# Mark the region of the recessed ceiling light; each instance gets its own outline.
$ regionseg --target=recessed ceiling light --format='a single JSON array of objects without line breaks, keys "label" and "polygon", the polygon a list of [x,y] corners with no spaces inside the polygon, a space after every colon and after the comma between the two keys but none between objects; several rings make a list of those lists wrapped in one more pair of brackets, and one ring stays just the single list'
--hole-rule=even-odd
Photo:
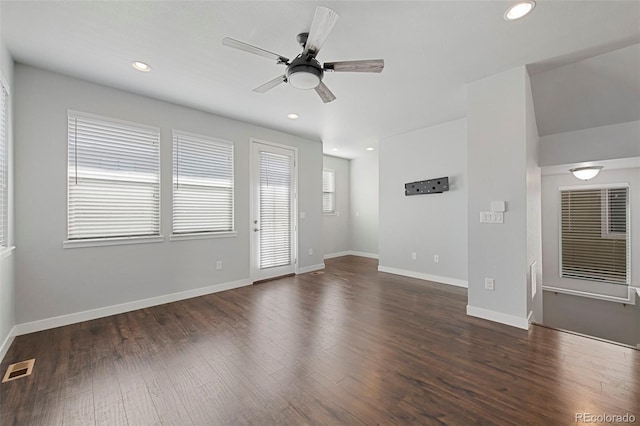
[{"label": "recessed ceiling light", "polygon": [[299,115],[294,113],[291,113],[287,115],[288,118],[294,120],[299,118]]},{"label": "recessed ceiling light", "polygon": [[151,66],[143,62],[137,61],[133,61],[131,64],[133,68],[139,71],[146,72],[152,71],[151,70]]},{"label": "recessed ceiling light", "polygon": [[535,7],[536,3],[532,0],[525,1],[521,1],[508,8],[504,15],[504,20],[511,21],[519,19],[525,16],[531,12]]},{"label": "recessed ceiling light", "polygon": [[336,152],[340,150],[337,148],[332,148],[332,151]]},{"label": "recessed ceiling light", "polygon": [[366,150],[368,151],[372,151],[375,149],[372,147],[367,147]]}]

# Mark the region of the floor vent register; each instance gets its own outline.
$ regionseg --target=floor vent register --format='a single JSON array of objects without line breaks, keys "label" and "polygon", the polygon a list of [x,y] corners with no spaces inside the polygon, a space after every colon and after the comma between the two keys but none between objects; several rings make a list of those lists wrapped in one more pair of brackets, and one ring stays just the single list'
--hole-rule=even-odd
[{"label": "floor vent register", "polygon": [[35,359],[28,360],[9,365],[7,370],[2,381],[2,383],[18,379],[24,377],[29,376],[32,372],[35,363]]}]

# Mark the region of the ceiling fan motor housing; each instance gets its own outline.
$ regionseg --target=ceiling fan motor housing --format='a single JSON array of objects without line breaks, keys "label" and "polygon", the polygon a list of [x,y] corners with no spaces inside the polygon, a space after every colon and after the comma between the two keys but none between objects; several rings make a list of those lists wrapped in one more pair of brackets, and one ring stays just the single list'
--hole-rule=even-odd
[{"label": "ceiling fan motor housing", "polygon": [[319,62],[314,58],[309,55],[300,54],[296,57],[287,68],[286,72],[287,80],[293,87],[306,90],[313,89],[319,85],[323,77],[324,72]]}]

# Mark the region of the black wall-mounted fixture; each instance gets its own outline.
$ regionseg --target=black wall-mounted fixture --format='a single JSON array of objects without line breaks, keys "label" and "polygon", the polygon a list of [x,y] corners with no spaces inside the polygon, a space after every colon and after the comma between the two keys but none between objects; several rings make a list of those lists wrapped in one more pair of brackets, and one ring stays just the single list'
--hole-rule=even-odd
[{"label": "black wall-mounted fixture", "polygon": [[405,184],[405,196],[425,194],[441,193],[449,190],[449,182],[448,177],[441,177],[428,180],[418,181]]}]

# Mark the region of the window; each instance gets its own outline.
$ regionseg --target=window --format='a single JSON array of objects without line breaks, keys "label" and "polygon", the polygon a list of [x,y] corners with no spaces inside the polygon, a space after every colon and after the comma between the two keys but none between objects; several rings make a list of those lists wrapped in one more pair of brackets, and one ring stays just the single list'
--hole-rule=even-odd
[{"label": "window", "polygon": [[0,81],[0,246],[4,247],[8,247],[8,147],[9,143],[8,138],[8,93]]},{"label": "window", "polygon": [[602,201],[602,238],[608,238],[626,239],[627,217],[627,188],[612,188],[601,191]]},{"label": "window", "polygon": [[323,212],[330,214],[336,212],[335,187],[335,171],[330,169],[324,169],[322,178],[323,196]]},{"label": "window", "polygon": [[100,239],[126,237],[160,236],[160,203],[159,148],[160,134],[159,129],[97,116],[70,111],[68,118],[68,240]]},{"label": "window", "polygon": [[628,228],[629,224],[629,188],[625,183],[603,187],[581,187],[573,189],[561,189],[561,277],[589,280],[626,285],[629,285],[629,251],[630,245]]},{"label": "window", "polygon": [[292,261],[292,217],[293,193],[292,188],[293,166],[293,157],[288,155],[265,151],[259,151],[259,189],[260,231],[259,235],[260,269],[264,269],[290,265]]},{"label": "window", "polygon": [[185,234],[231,232],[234,228],[234,148],[232,143],[220,140],[174,131],[173,136],[173,234]]}]

